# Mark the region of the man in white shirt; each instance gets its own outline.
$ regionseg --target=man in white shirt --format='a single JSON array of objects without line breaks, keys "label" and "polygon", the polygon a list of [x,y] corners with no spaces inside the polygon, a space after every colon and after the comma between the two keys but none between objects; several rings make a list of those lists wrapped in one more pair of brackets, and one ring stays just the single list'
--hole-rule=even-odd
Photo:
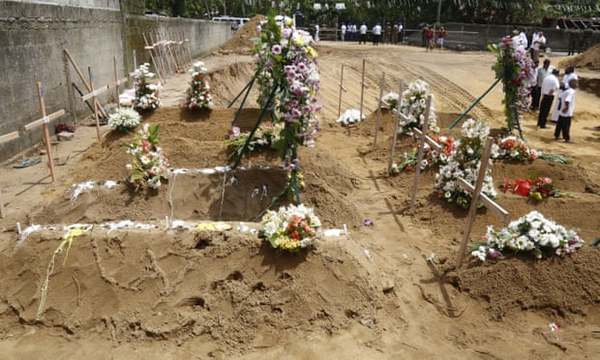
[{"label": "man in white shirt", "polygon": [[542,83],[541,92],[542,98],[540,108],[537,127],[542,128],[546,128],[546,124],[549,113],[553,103],[555,94],[560,88],[560,84],[558,79],[559,71],[556,69],[554,69],[551,75],[546,76]]},{"label": "man in white shirt", "polygon": [[342,24],[341,27],[341,41],[343,42],[345,41],[345,37],[347,29],[346,25],[344,24]]},{"label": "man in white shirt", "polygon": [[539,109],[541,97],[541,90],[542,84],[544,80],[552,71],[551,62],[549,59],[544,59],[543,66],[537,69],[537,74],[536,78],[537,84],[533,91],[533,97],[532,110],[536,111]]},{"label": "man in white shirt", "polygon": [[360,33],[359,44],[366,44],[367,40],[367,33],[368,29],[366,24],[364,22],[360,27]]},{"label": "man in white shirt", "polygon": [[374,45],[379,45],[380,40],[381,42],[382,28],[380,24],[376,24],[373,28],[372,33],[373,31],[373,41]]},{"label": "man in white shirt", "polygon": [[521,43],[521,47],[522,45],[526,50],[528,47],[528,41],[527,36],[524,31],[521,31],[519,35]]},{"label": "man in white shirt", "polygon": [[574,112],[575,104],[575,100],[576,90],[578,86],[578,81],[575,79],[571,79],[568,84],[569,87],[561,93],[560,97],[561,109],[560,109],[558,122],[557,122],[554,134],[555,139],[558,140],[562,132],[563,139],[567,142],[570,142],[570,131],[571,123]]},{"label": "man in white shirt", "polygon": [[398,26],[398,41],[401,43],[403,43],[404,37],[404,27],[402,23],[399,23]]},{"label": "man in white shirt", "polygon": [[543,33],[544,32],[540,32],[536,34],[534,34],[534,37],[532,41],[532,53],[531,51],[533,61],[539,60],[539,55],[542,48],[546,46],[546,39]]},{"label": "man in white shirt", "polygon": [[575,68],[574,66],[570,66],[565,69],[565,74],[563,78],[562,86],[564,89],[568,89],[570,85],[569,84],[571,80],[578,80],[578,76],[575,72]]}]

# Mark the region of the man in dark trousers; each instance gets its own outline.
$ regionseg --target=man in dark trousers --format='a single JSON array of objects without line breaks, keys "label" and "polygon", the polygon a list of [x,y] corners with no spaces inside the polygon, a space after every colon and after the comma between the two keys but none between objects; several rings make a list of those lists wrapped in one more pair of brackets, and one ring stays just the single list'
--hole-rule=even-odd
[{"label": "man in dark trousers", "polygon": [[559,100],[561,105],[559,112],[559,117],[558,121],[556,125],[554,136],[557,141],[562,133],[563,138],[566,142],[570,142],[570,131],[571,123],[574,112],[575,104],[575,100],[576,90],[578,86],[578,81],[575,79],[571,79],[568,84],[569,86],[567,89],[561,92]]},{"label": "man in dark trousers", "polygon": [[560,85],[558,78],[559,74],[559,69],[554,69],[550,75],[546,76],[542,83],[541,92],[542,97],[539,114],[537,127],[542,128],[546,128],[547,118],[550,112],[555,94],[559,91]]},{"label": "man in dark trousers", "polygon": [[550,66],[552,62],[548,59],[545,59],[542,67],[536,69],[537,74],[536,77],[536,83],[533,92],[532,110],[536,111],[539,109],[541,97],[541,88],[544,80],[551,72]]}]

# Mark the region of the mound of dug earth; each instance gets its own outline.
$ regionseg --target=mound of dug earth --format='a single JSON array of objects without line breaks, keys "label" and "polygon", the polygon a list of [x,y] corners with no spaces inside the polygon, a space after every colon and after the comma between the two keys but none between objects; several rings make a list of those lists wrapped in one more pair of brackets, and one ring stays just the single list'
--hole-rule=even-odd
[{"label": "mound of dug earth", "polygon": [[373,328],[392,314],[384,314],[383,303],[393,295],[384,293],[378,275],[371,277],[354,250],[345,240],[325,239],[314,252],[294,254],[281,254],[264,245],[254,236],[233,231],[221,233],[197,232],[166,233],[137,231],[107,233],[95,228],[91,233],[76,238],[65,260],[62,254],[56,257],[54,273],[49,277],[46,302],[40,307],[41,285],[46,277],[49,260],[60,240],[60,234],[48,232],[33,235],[22,244],[0,254],[0,303],[0,334],[22,334],[34,327],[40,332],[51,331],[65,337],[84,338],[94,336],[121,342],[140,342],[157,339],[182,343],[194,339],[201,356],[221,354],[226,358],[249,349],[273,346],[286,338],[309,333],[313,336],[334,334],[356,321]]},{"label": "mound of dug earth", "polygon": [[561,67],[576,66],[574,67],[587,68],[593,70],[600,70],[600,44],[598,44],[589,49],[583,53],[571,58],[568,58],[560,62]]},{"label": "mound of dug earth", "polygon": [[250,20],[235,33],[232,38],[227,41],[218,52],[225,53],[235,53],[244,54],[249,53],[254,46],[252,39],[260,36],[257,30],[257,26],[266,18],[261,15],[257,15]]},{"label": "mound of dug earth", "polygon": [[511,258],[492,263],[473,266],[459,271],[457,275],[457,286],[460,290],[468,293],[475,298],[483,299],[487,304],[493,316],[499,319],[508,314],[525,310],[542,310],[558,316],[564,316],[570,314],[586,314],[588,306],[600,304],[600,249],[588,246],[569,256],[562,258],[551,258],[538,261],[530,259]]}]

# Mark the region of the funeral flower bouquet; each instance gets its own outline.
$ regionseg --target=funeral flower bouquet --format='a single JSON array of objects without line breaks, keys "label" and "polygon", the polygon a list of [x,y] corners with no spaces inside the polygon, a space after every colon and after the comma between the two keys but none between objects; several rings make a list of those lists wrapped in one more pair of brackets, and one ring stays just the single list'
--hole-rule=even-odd
[{"label": "funeral flower bouquet", "polygon": [[545,256],[554,255],[562,256],[573,252],[582,246],[584,242],[578,235],[575,230],[569,230],[553,221],[546,218],[540,213],[536,211],[533,211],[528,214],[511,223],[505,228],[498,231],[494,230],[493,226],[489,226],[485,237],[486,241],[485,245],[480,246],[471,253],[475,257],[483,261],[489,258],[495,258],[502,255],[502,252],[508,251],[516,253],[523,252],[533,253],[539,259]]},{"label": "funeral flower bouquet", "polygon": [[191,110],[206,109],[212,109],[214,105],[210,91],[210,87],[206,77],[208,71],[203,62],[199,61],[193,64],[191,71],[192,75],[192,79],[190,83],[190,86],[187,91],[187,96],[185,104],[186,107]]},{"label": "funeral flower bouquet", "polygon": [[158,145],[159,141],[159,125],[153,125],[145,124],[134,141],[127,146],[127,152],[131,157],[131,162],[125,166],[131,172],[128,181],[137,189],[141,189],[147,186],[152,189],[158,189],[161,185],[161,181],[167,180],[169,173],[169,163],[162,150]]},{"label": "funeral flower bouquet", "polygon": [[382,104],[382,108],[385,108],[391,110],[396,110],[400,99],[400,95],[398,93],[394,92],[389,92],[383,96],[381,100]]},{"label": "funeral flower bouquet", "polygon": [[319,219],[314,213],[313,209],[308,208],[301,204],[297,206],[293,205],[286,207],[280,207],[277,212],[269,210],[262,218],[260,226],[259,236],[269,243],[273,248],[293,252],[297,252],[304,248],[310,247],[318,237],[317,233],[322,224]]},{"label": "funeral flower bouquet", "polygon": [[365,119],[365,115],[363,113],[362,118],[360,112],[358,109],[349,109],[345,111],[344,111],[337,121],[339,123],[343,126],[349,126],[357,124]]},{"label": "funeral flower bouquet", "polygon": [[562,196],[562,193],[555,186],[551,178],[547,177],[539,177],[535,179],[517,179],[513,181],[505,179],[502,188],[503,191],[510,191],[515,194],[529,198],[533,200],[540,201],[550,197],[554,197],[557,198]]},{"label": "funeral flower bouquet", "polygon": [[159,94],[160,84],[151,83],[152,79],[154,79],[156,75],[149,71],[149,64],[146,63],[139,66],[134,72],[133,76],[134,80],[135,96],[133,102],[133,106],[137,111],[152,110],[157,109],[160,105]]},{"label": "funeral flower bouquet", "polygon": [[[432,139],[442,146],[441,151],[434,150],[425,142],[424,149],[423,159],[421,163],[421,170],[425,170],[432,166],[441,166],[446,165],[449,157],[456,149],[457,143],[453,137],[447,136],[433,136]],[[391,168],[391,173],[395,175],[404,172],[410,172],[415,170],[418,160],[418,147],[417,147],[408,152],[404,152],[402,156],[402,161],[399,163],[394,163]]]},{"label": "funeral flower bouquet", "polygon": [[[257,129],[253,137],[248,144],[246,151],[250,153],[269,148],[275,148],[277,144],[281,141],[281,133],[285,125],[281,123],[272,124],[263,122]],[[238,127],[233,127],[230,131],[228,140],[226,142],[229,150],[232,155],[230,156],[235,156],[240,154],[244,145],[248,139],[250,132],[244,132],[242,133]]]},{"label": "funeral flower bouquet", "polygon": [[[474,186],[478,176],[480,165],[480,160],[483,147],[486,138],[489,134],[489,127],[483,123],[469,118],[462,126],[462,138],[459,140],[455,150],[448,158],[446,165],[441,166],[437,175],[435,187],[439,196],[451,203],[455,203],[464,208],[468,208],[471,201],[471,195],[467,192],[463,190],[458,181],[459,176]],[[490,198],[495,198],[497,193],[494,187],[493,180],[489,166],[484,179],[482,192]]]},{"label": "funeral flower bouquet", "polygon": [[516,136],[511,135],[503,138],[498,141],[497,146],[497,153],[494,154],[496,159],[506,159],[519,161],[524,162],[533,161],[537,159],[539,155],[538,151],[534,149],[529,147],[525,141],[521,139]]},{"label": "funeral flower bouquet", "polygon": [[429,130],[433,132],[439,132],[433,102],[432,103],[428,119],[425,119],[426,105],[426,99],[431,92],[429,84],[422,80],[416,80],[410,84],[408,89],[403,92],[399,108],[399,110],[406,118],[400,117],[400,124],[399,133],[410,135],[413,128],[417,128],[422,129],[423,121],[428,121]]},{"label": "funeral flower bouquet", "polygon": [[123,132],[127,132],[135,128],[139,125],[141,121],[141,117],[139,113],[135,110],[131,108],[127,108],[119,108],[113,113],[109,117],[108,121],[108,125],[113,129]]}]

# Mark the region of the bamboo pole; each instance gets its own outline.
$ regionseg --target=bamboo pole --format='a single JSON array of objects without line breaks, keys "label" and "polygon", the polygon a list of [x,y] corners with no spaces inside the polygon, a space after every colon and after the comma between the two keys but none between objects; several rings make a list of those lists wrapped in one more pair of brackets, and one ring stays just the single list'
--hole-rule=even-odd
[{"label": "bamboo pole", "polygon": [[344,64],[342,64],[341,67],[341,71],[339,87],[339,92],[338,111],[338,119],[341,115],[342,99],[343,93],[343,89],[344,69]]},{"label": "bamboo pole", "polygon": [[380,91],[378,101],[377,115],[376,122],[374,140],[374,147],[377,143],[379,130],[381,125],[382,107],[382,101],[385,83],[385,72],[383,72],[382,75],[380,86]]},{"label": "bamboo pole", "polygon": [[411,209],[413,212],[416,202],[416,197],[418,189],[419,181],[421,170],[421,164],[423,160],[424,153],[426,141],[426,137],[429,129],[429,118],[431,110],[432,100],[432,96],[430,93],[427,97],[426,104],[425,116],[422,127],[422,132],[420,138],[418,152],[417,157],[417,161],[413,185],[413,189],[411,197]]},{"label": "bamboo pole", "polygon": [[484,146],[480,164],[478,176],[476,181],[475,190],[472,195],[464,236],[459,248],[457,256],[457,268],[461,267],[464,259],[465,253],[471,233],[482,189],[487,169],[489,164],[493,142],[492,138],[488,137]]},{"label": "bamboo pole", "polygon": [[39,102],[41,112],[44,119],[43,124],[43,137],[45,145],[48,158],[48,164],[52,182],[56,181],[55,173],[54,162],[50,140],[49,128],[48,127],[49,120],[47,116],[45,105],[44,97],[44,93],[42,85],[40,81],[37,81],[37,86]]},{"label": "bamboo pole", "polygon": [[[388,162],[388,175],[391,175],[391,171],[395,154],[395,148],[397,140],[399,127],[400,119],[403,115],[400,110],[402,103],[402,97],[400,97],[398,104],[398,110],[394,130],[390,147],[390,154]],[[401,79],[399,87],[399,94],[402,94],[404,87],[404,83]]]},{"label": "bamboo pole", "polygon": [[360,119],[362,120],[363,115],[364,99],[365,80],[366,64],[366,59],[362,59],[362,71],[361,90],[360,109]]},{"label": "bamboo pole", "polygon": [[[163,78],[164,71],[162,67],[162,65],[158,59],[158,56],[155,56],[154,52],[155,50],[154,46],[152,44],[152,49],[148,49],[151,59],[153,63],[160,82],[166,84],[166,80],[165,82]],[[148,40],[146,36],[146,34],[142,33],[142,36],[144,40],[145,46],[147,48],[151,47]],[[136,55],[134,50],[134,72],[137,67],[135,55]]]},{"label": "bamboo pole", "polygon": [[[98,112],[98,108],[96,99],[96,95],[94,94],[93,98],[94,108],[95,121],[97,137],[99,142],[101,142],[100,126],[99,121]],[[93,81],[91,67],[88,67],[89,80],[91,88],[92,93],[94,92]]]}]

